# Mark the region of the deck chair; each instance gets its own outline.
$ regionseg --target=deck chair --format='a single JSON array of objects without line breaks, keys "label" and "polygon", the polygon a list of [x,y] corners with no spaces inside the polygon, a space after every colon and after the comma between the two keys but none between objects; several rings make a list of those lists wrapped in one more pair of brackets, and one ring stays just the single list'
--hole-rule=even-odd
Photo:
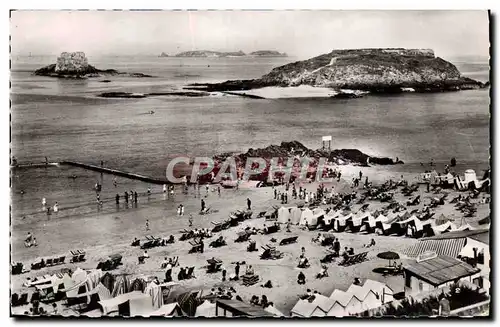
[{"label": "deck chair", "polygon": [[73,254],[73,253],[71,250],[72,254],[72,258],[70,259],[70,263],[74,263],[79,262],[79,256],[81,255],[77,254]]},{"label": "deck chair", "polygon": [[78,262],[86,261],[85,260],[85,255],[86,255],[85,253],[81,253],[78,258]]},{"label": "deck chair", "polygon": [[59,264],[64,264],[65,260],[65,256],[61,256],[60,258],[59,256]]},{"label": "deck chair", "polygon": [[47,259],[46,264],[46,266],[51,266],[53,263],[53,259],[51,258],[49,259]]},{"label": "deck chair", "polygon": [[280,241],[279,245],[286,245],[291,244],[297,242],[298,236],[291,236],[293,237],[288,237],[283,239],[283,240]]},{"label": "deck chair", "polygon": [[240,232],[236,235],[238,235],[238,238],[234,241],[237,242],[243,242],[248,241],[248,240],[250,236],[250,234],[246,232]]},{"label": "deck chair", "polygon": [[197,278],[194,275],[194,269],[195,267],[193,266],[191,267],[189,267],[187,273],[187,278]]},{"label": "deck chair", "polygon": [[28,293],[24,293],[19,297],[18,304],[19,305],[23,305],[28,304]]},{"label": "deck chair", "polygon": [[51,264],[55,265],[59,265],[60,263],[60,261],[58,257],[54,258],[53,259],[53,263]]}]

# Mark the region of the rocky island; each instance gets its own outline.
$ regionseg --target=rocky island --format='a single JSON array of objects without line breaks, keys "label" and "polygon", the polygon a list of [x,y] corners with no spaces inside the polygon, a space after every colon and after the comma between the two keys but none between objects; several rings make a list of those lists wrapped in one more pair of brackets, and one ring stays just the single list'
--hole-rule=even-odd
[{"label": "rocky island", "polygon": [[56,63],[41,68],[35,71],[33,75],[63,78],[79,78],[83,79],[91,77],[113,76],[122,75],[133,77],[153,77],[153,76],[141,73],[130,73],[122,72],[112,69],[101,70],[87,63],[89,62],[84,52],[63,52],[57,59]]},{"label": "rocky island", "polygon": [[285,57],[289,56],[285,53],[281,53],[277,51],[267,50],[258,50],[260,51],[255,51],[250,53],[249,55],[251,56],[262,57]]},{"label": "rocky island", "polygon": [[267,74],[259,78],[250,80],[230,80],[225,82],[212,84],[190,84],[186,89],[195,89],[213,92],[250,90],[268,87],[289,87],[304,86],[321,87],[339,91],[342,95],[347,94],[341,90],[377,93],[421,92],[431,92],[452,91],[487,87],[490,83],[484,83],[462,76],[456,67],[448,61],[435,56],[433,50],[425,49],[380,48],[367,49],[337,50],[313,58],[288,64],[275,68]]},{"label": "rocky island", "polygon": [[242,51],[241,50],[237,52],[223,52],[204,50],[198,50],[196,51],[188,51],[179,53],[174,56],[177,57],[239,57],[246,56],[246,54]]}]

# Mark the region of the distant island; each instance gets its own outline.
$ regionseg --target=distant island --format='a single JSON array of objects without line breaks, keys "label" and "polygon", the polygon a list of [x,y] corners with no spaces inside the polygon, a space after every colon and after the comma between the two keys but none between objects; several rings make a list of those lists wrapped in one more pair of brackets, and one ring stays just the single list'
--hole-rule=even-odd
[{"label": "distant island", "polygon": [[88,60],[84,52],[63,52],[57,59],[56,63],[35,70],[33,74],[39,76],[46,76],[60,78],[72,78],[83,79],[93,77],[124,75],[131,77],[153,77],[153,76],[141,73],[130,73],[122,72],[112,69],[108,69],[102,70],[88,64]]},{"label": "distant island", "polygon": [[285,53],[281,53],[277,51],[265,50],[261,50],[259,51],[252,52],[248,55],[252,56],[265,57],[286,57],[289,56]]},{"label": "distant island", "polygon": [[198,50],[196,51],[188,51],[179,53],[174,56],[177,57],[239,57],[246,56],[246,54],[242,51],[241,50],[237,52],[222,52],[206,50]]},{"label": "distant island", "polygon": [[164,52],[163,52],[158,56],[161,57],[169,57],[169,55]]},{"label": "distant island", "polygon": [[[281,53],[277,51],[267,50],[261,50],[252,52],[247,54],[241,50],[237,52],[225,52],[206,50],[197,50],[195,51],[187,51],[176,54],[174,57],[244,57],[248,56],[257,57],[287,57],[287,53]],[[163,51],[160,57],[169,57]]]},{"label": "distant island", "polygon": [[213,92],[250,90],[268,87],[292,87],[304,85],[327,88],[334,90],[352,90],[373,93],[429,92],[453,91],[489,87],[489,82],[483,83],[463,76],[454,65],[447,61],[434,55],[434,51],[429,49],[375,48],[361,49],[333,50],[329,53],[320,55],[307,60],[298,61],[275,68],[269,73],[259,78],[250,80],[231,80],[220,83],[192,84],[185,88]]}]

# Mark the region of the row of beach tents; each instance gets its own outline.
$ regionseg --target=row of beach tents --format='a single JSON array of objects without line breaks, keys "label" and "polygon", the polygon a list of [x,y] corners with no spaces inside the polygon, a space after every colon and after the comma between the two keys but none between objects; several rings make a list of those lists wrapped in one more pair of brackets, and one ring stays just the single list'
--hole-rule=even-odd
[{"label": "row of beach tents", "polygon": [[337,232],[355,232],[376,233],[380,235],[394,235],[402,236],[404,235],[417,238],[437,235],[451,231],[460,230],[469,230],[474,229],[469,224],[458,227],[450,220],[442,215],[437,219],[429,219],[422,220],[413,213],[406,211],[396,213],[392,212],[386,215],[378,211],[373,212],[361,211],[354,213],[340,210],[327,212],[319,207],[313,210],[308,208],[288,207],[282,207],[277,210],[277,223],[284,223],[291,222],[292,224],[305,225],[312,227],[316,226],[324,230],[333,230]]}]

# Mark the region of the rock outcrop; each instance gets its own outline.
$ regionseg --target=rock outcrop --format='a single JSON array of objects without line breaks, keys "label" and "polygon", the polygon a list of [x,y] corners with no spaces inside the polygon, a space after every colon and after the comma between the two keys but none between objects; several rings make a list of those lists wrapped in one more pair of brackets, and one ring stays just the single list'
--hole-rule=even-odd
[{"label": "rock outcrop", "polygon": [[339,90],[344,89],[367,91],[374,93],[383,93],[402,92],[410,88],[416,92],[434,92],[481,88],[488,85],[468,78],[463,77],[454,65],[434,55],[434,51],[427,49],[413,49],[392,48],[388,49],[370,49],[336,50],[307,60],[295,62],[275,68],[269,73],[257,79],[249,80],[234,80],[216,84],[192,84],[189,88],[200,88],[207,91],[225,91],[246,90],[270,86],[281,86],[279,87],[306,85],[326,87]]},{"label": "rock outcrop", "polygon": [[124,75],[132,77],[153,77],[153,76],[141,73],[132,73],[120,72],[114,69],[100,70],[89,64],[84,52],[63,52],[57,59],[56,63],[41,68],[35,71],[34,75],[62,78],[80,78],[97,77],[119,75]]}]

